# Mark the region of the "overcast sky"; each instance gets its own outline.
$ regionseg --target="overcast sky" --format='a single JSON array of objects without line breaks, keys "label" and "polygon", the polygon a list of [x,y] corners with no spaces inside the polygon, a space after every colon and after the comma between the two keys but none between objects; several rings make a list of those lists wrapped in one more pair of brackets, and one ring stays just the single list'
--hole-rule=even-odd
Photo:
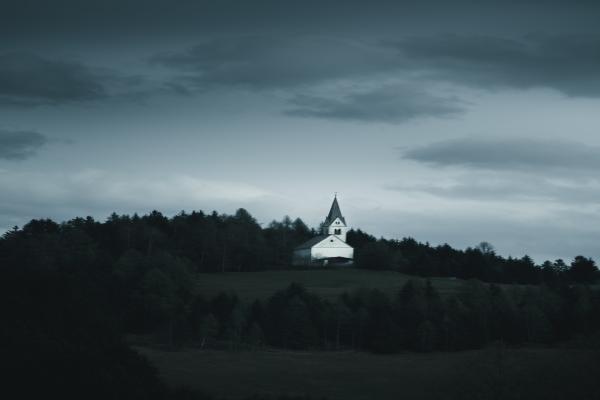
[{"label": "overcast sky", "polygon": [[56,0],[3,0],[0,15],[0,232],[42,216],[60,221],[87,214],[103,220],[112,212],[141,214],[157,209],[170,216],[183,209],[228,212],[244,206],[263,224],[287,214],[315,226],[325,217],[335,191],[349,225],[386,238],[412,237],[435,244],[448,243],[461,249],[487,240],[504,256],[532,255],[537,261],[583,255],[600,259],[600,3],[596,1],[328,1]]}]

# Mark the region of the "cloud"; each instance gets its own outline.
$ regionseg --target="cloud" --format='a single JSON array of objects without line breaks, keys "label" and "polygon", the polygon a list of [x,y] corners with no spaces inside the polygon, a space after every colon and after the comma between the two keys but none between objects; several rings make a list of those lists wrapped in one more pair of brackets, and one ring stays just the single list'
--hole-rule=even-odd
[{"label": "cloud", "polygon": [[[293,116],[347,120],[399,123],[418,117],[436,117],[456,115],[465,109],[457,97],[442,95],[438,89],[441,85],[462,86],[487,89],[508,88],[514,89],[551,88],[573,96],[600,96],[600,35],[530,35],[518,39],[496,36],[441,35],[435,36],[411,36],[391,41],[371,40],[358,41],[340,37],[281,34],[277,36],[232,34],[215,36],[184,50],[152,56],[152,63],[166,68],[173,75],[166,85],[180,93],[189,93],[215,88],[242,88],[254,90],[278,90],[291,95],[291,108],[284,112]],[[353,85],[372,88],[367,90],[332,90],[326,95],[317,94],[325,88],[338,88],[349,82]],[[387,82],[410,82],[391,85]]]},{"label": "cloud", "polygon": [[403,150],[402,158],[438,166],[458,166],[494,170],[564,169],[569,170],[595,170],[600,167],[600,147],[589,146],[576,142],[553,140],[543,140],[512,138],[503,139],[499,138],[482,139],[478,138],[462,138],[436,142],[413,148]]},{"label": "cloud", "polygon": [[317,84],[329,80],[368,75],[395,68],[395,56],[389,49],[385,49],[375,43],[366,44],[361,42],[324,36],[309,36],[235,35],[213,37],[183,51],[156,55],[150,60],[155,64],[171,68],[179,72],[176,82],[183,82],[192,87],[203,88],[219,85],[248,87],[254,89],[267,89],[286,88]]},{"label": "cloud", "polygon": [[285,35],[245,35],[216,36],[184,51],[156,55],[152,62],[180,71],[179,82],[202,88],[213,85],[247,86],[255,89],[288,88],[347,78],[377,80],[383,77],[408,78],[419,82],[436,81],[450,82],[485,89],[504,88],[530,89],[535,88],[550,88],[572,96],[597,97],[600,92],[600,34],[544,34],[528,35],[516,38],[507,36],[459,35],[408,36],[398,39],[359,41],[330,36]]},{"label": "cloud", "polygon": [[402,180],[387,184],[384,188],[403,198],[412,199],[418,204],[401,223],[417,235],[432,241],[448,241],[463,245],[473,245],[478,240],[489,240],[504,254],[521,255],[526,252],[540,259],[555,257],[568,258],[581,253],[597,257],[599,252],[592,246],[598,237],[597,222],[600,217],[598,202],[600,187],[597,171],[600,166],[600,148],[588,146],[577,142],[518,138],[461,138],[441,141],[402,150],[402,158],[420,163],[407,166]]},{"label": "cloud", "polygon": [[17,52],[0,53],[0,105],[17,106],[25,106],[54,105],[67,103],[84,102],[103,99],[119,94],[131,97],[137,94],[131,89],[143,82],[142,76],[123,76],[111,70],[89,67],[81,63],[48,59],[31,53]]},{"label": "cloud", "polygon": [[541,175],[531,175],[508,172],[480,174],[470,173],[455,177],[450,177],[441,171],[415,183],[400,183],[386,187],[404,198],[414,198],[419,200],[419,206],[398,211],[398,215],[381,218],[377,228],[393,233],[401,226],[401,235],[409,235],[435,244],[446,242],[459,247],[473,246],[483,240],[490,241],[502,255],[520,256],[527,253],[540,262],[546,259],[564,258],[569,259],[579,254],[600,258],[597,243],[600,238],[600,232],[597,228],[600,212],[597,200],[600,195],[600,181],[596,179],[574,181],[555,179]]},{"label": "cloud", "polygon": [[47,143],[47,138],[40,133],[28,131],[16,131],[0,130],[0,159],[11,160],[22,160],[30,157],[36,154],[37,151]]},{"label": "cloud", "polygon": [[[282,90],[288,93],[295,93],[288,102],[292,107],[284,111],[286,115],[304,117],[362,121],[377,121],[391,123],[399,123],[418,117],[438,117],[455,115],[463,111],[462,103],[454,96],[434,95],[413,84],[383,84],[391,76],[409,76],[412,71],[399,71],[400,65],[397,57],[390,49],[373,42],[369,43],[336,38],[303,35],[274,37],[263,35],[232,35],[213,38],[184,51],[157,55],[152,58],[152,63],[174,70],[177,75],[169,84],[178,88],[200,90],[217,87],[240,87],[255,90]],[[356,86],[371,87],[363,90],[340,88],[349,82]],[[308,91],[322,93],[325,86],[329,95],[308,95]]]},{"label": "cloud", "polygon": [[385,43],[398,50],[405,68],[420,72],[423,76],[485,88],[500,88],[505,87],[523,89],[544,87],[551,88],[572,96],[600,96],[600,35],[596,34],[530,35],[518,38],[491,36],[453,35],[415,36]]},{"label": "cloud", "polygon": [[123,33],[134,33],[143,38],[162,36],[175,33],[192,34],[218,30],[222,32],[269,32],[287,30],[297,32],[319,32],[344,29],[348,31],[361,32],[368,29],[397,30],[423,28],[423,20],[431,25],[424,28],[430,30],[451,25],[461,28],[472,26],[482,28],[500,26],[508,30],[536,30],[536,26],[548,21],[555,25],[541,25],[556,28],[573,27],[584,30],[597,21],[598,3],[591,0],[530,0],[526,1],[470,0],[456,0],[451,2],[440,0],[422,0],[418,2],[400,2],[396,0],[306,0],[302,1],[286,0],[236,1],[228,0],[178,0],[176,8],[170,0],[111,0],[82,2],[78,0],[30,0],[26,1],[5,1],[0,16],[0,34],[6,32],[44,38],[48,35],[63,35],[87,33],[105,38],[113,35],[122,38]]},{"label": "cloud", "polygon": [[[559,166],[553,165],[551,158],[557,154],[550,154],[547,161],[537,160],[530,164],[526,158],[517,157],[518,163],[514,164],[515,155],[506,154],[507,161],[504,165],[500,159],[505,152],[505,147],[498,147],[496,143],[486,141],[485,152],[492,158],[492,162],[482,162],[478,156],[474,167],[468,151],[439,159],[437,154],[419,154],[417,158],[433,168],[422,168],[417,165],[404,165],[401,179],[395,179],[383,187],[409,205],[402,208],[403,215],[382,223],[391,225],[390,229],[400,225],[405,233],[435,243],[447,242],[460,247],[471,246],[482,240],[491,241],[504,256],[510,254],[518,256],[528,253],[540,261],[546,258],[569,258],[581,253],[598,258],[600,254],[594,244],[600,235],[597,228],[600,212],[598,201],[600,194],[600,180],[593,162],[573,163],[568,157],[558,161]],[[480,146],[470,149],[475,152],[480,151]],[[572,146],[578,151],[582,147]]]},{"label": "cloud", "polygon": [[5,53],[0,55],[0,103],[16,105],[28,105],[51,104],[66,102],[95,100],[106,96],[105,88],[101,77],[82,64],[46,59],[33,54],[25,53]]},{"label": "cloud", "polygon": [[[377,0],[367,3],[361,0],[305,0],[300,2],[292,0],[270,0],[250,1],[178,0],[176,7],[170,0],[107,0],[83,3],[79,0],[30,0],[7,2],[0,16],[0,33],[6,32],[32,36],[41,33],[49,35],[90,34],[104,38],[114,36],[121,38],[123,33],[134,33],[145,38],[177,33],[194,34],[215,31],[231,33],[240,32],[269,32],[286,30],[297,31],[300,26],[309,32],[320,32],[324,29],[335,29],[344,24],[355,31],[359,23],[365,24],[365,17],[379,24],[383,20],[388,23],[396,24],[400,21],[407,21],[419,14],[431,15],[431,11],[424,12],[393,0]],[[431,6],[427,9],[445,7],[445,3],[440,0],[430,0]]]},{"label": "cloud", "polygon": [[511,171],[502,172],[490,171],[472,172],[456,176],[439,174],[434,178],[427,179],[417,182],[405,182],[387,185],[386,189],[407,193],[422,193],[449,200],[485,202],[502,202],[533,203],[538,204],[547,203],[564,204],[562,205],[575,204],[582,206],[592,206],[597,204],[600,193],[600,180],[593,177],[561,176],[545,175],[541,173],[522,173]]},{"label": "cloud", "polygon": [[414,87],[407,85],[389,85],[366,91],[350,93],[341,98],[332,98],[315,96],[297,95],[290,102],[296,107],[288,110],[286,114],[294,116],[322,118],[363,121],[368,122],[374,121],[392,123],[401,123],[411,119],[422,117],[444,117],[453,116],[464,111],[459,100],[453,97],[444,97],[433,95]]}]

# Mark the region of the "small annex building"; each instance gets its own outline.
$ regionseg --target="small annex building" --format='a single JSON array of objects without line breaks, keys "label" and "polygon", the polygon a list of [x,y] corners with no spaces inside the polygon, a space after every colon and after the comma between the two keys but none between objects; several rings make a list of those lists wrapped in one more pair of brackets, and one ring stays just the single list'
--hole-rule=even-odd
[{"label": "small annex building", "polygon": [[322,230],[321,234],[296,247],[293,254],[293,265],[297,266],[308,265],[320,266],[333,265],[340,265],[349,266],[353,264],[354,249],[346,243],[346,236],[349,228],[343,215],[342,215],[336,195],[334,199],[329,212],[322,226]]}]

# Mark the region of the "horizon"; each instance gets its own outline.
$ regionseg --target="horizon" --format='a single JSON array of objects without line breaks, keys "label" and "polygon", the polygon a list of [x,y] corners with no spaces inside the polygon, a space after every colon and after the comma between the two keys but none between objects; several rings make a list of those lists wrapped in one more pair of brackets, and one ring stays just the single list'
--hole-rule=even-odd
[{"label": "horizon", "polygon": [[[78,218],[86,218],[91,217],[96,223],[105,223],[110,220],[111,216],[115,214],[120,217],[131,217],[136,216],[140,218],[144,217],[156,212],[169,219],[172,219],[177,216],[182,214],[189,215],[196,212],[202,213],[207,216],[215,213],[219,216],[227,217],[235,215],[237,211],[243,209],[254,219],[261,229],[268,229],[271,223],[282,222],[286,217],[293,221],[300,219],[309,229],[320,235],[320,226],[325,220],[325,218],[321,219],[316,225],[306,223],[304,219],[299,216],[285,215],[278,219],[273,219],[267,222],[259,222],[251,211],[241,207],[230,213],[224,213],[217,210],[181,210],[175,213],[170,214],[166,214],[156,209],[141,213],[135,212],[122,214],[114,212],[104,218],[100,217],[86,216],[75,216],[71,218],[63,220],[57,220],[49,219],[58,224],[63,224]],[[375,235],[359,227],[350,226],[350,231],[359,231],[365,234],[372,236],[377,240],[382,239],[390,241],[395,240],[401,241],[405,239],[412,239],[417,241],[418,243],[425,244],[433,248],[440,246],[449,245],[456,250],[464,251],[470,248],[474,249],[484,243],[491,247],[491,251],[498,256],[507,259],[520,259],[524,257],[529,257],[535,262],[537,266],[540,266],[546,261],[554,262],[560,259],[568,264],[578,256],[595,259],[583,254],[579,254],[551,259],[537,259],[529,254],[525,253],[521,255],[515,254],[509,254],[507,255],[498,253],[494,245],[486,241],[482,241],[475,244],[462,248],[454,246],[447,242],[431,243],[427,241],[423,241],[409,235],[395,238]],[[0,236],[14,229],[21,229],[25,226],[15,226],[0,232]],[[40,218],[36,220],[42,220],[48,218]]]},{"label": "horizon", "polygon": [[49,218],[59,222],[88,215],[102,221],[111,214],[142,214],[156,210],[170,217],[183,210],[215,210],[229,215],[244,207],[263,225],[287,215],[315,228],[327,213],[335,191],[349,226],[389,240],[411,237],[420,242],[463,249],[488,241],[502,257],[530,255],[536,262],[585,256],[600,261],[600,135],[600,58],[597,50],[600,46],[600,4],[582,0],[565,4],[552,0],[535,2],[461,1],[449,3],[438,0],[419,3],[336,1],[225,3],[185,1],[175,7],[163,0],[86,2],[63,0],[7,5],[0,19],[0,58],[0,234],[34,219]]}]

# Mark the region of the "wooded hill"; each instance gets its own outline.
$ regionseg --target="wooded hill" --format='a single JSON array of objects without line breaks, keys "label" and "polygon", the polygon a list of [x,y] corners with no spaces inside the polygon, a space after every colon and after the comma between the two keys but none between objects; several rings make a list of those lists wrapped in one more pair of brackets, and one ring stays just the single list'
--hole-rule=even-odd
[{"label": "wooded hill", "polygon": [[[280,221],[273,221],[263,229],[245,209],[240,209],[233,215],[200,212],[182,213],[169,218],[156,211],[144,216],[112,215],[104,222],[95,221],[92,217],[74,219],[60,224],[47,220],[32,220],[21,229],[15,228],[5,234],[0,244],[0,260],[6,264],[18,263],[23,268],[40,268],[71,267],[75,265],[122,265],[137,259],[162,257],[187,267],[194,272],[252,271],[290,268],[293,248],[317,234],[315,229],[309,229],[302,220],[285,217]],[[484,242],[474,247],[463,250],[455,249],[448,245],[432,246],[407,237],[402,240],[377,238],[360,230],[351,230],[348,234],[347,242],[355,248],[356,267],[371,269],[391,270],[424,277],[454,277],[464,279],[476,278],[485,282],[535,284],[544,282],[553,285],[560,282],[579,283],[593,283],[599,276],[594,260],[576,254],[571,263],[561,260],[547,261],[537,266],[527,254],[520,258],[505,258],[495,253],[491,245]]]},{"label": "wooded hill", "polygon": [[[210,293],[197,284],[204,272],[220,273],[238,270],[237,279],[246,272],[267,269],[288,270],[293,247],[317,233],[299,220],[274,221],[264,229],[242,208],[233,215],[182,213],[169,219],[156,211],[142,217],[113,215],[103,222],[81,217],[59,224],[49,220],[34,220],[3,235],[0,241],[0,311],[4,319],[0,335],[2,369],[9,372],[6,379],[22,391],[39,389],[59,393],[67,389],[90,398],[166,398],[175,395],[160,385],[152,368],[123,342],[124,335],[142,335],[170,348],[189,346],[237,349],[269,347],[321,350],[352,349],[383,353],[407,351],[459,350],[483,347],[498,340],[512,345],[531,343],[549,345],[580,337],[590,338],[600,330],[600,296],[591,284],[598,275],[593,260],[577,256],[569,267],[559,260],[536,266],[530,258],[508,259],[496,255],[488,244],[464,250],[419,243],[412,239],[394,240],[377,239],[360,231],[352,231],[347,238],[356,249],[357,267],[371,270],[386,269],[385,274],[401,272],[415,276],[415,280],[407,279],[395,290],[349,288],[328,296],[313,292],[298,284],[287,285],[251,303],[232,293]],[[450,295],[440,295],[435,280],[421,277],[448,276],[463,279]],[[37,385],[19,384],[24,377]],[[521,283],[503,287],[497,283]]]}]

